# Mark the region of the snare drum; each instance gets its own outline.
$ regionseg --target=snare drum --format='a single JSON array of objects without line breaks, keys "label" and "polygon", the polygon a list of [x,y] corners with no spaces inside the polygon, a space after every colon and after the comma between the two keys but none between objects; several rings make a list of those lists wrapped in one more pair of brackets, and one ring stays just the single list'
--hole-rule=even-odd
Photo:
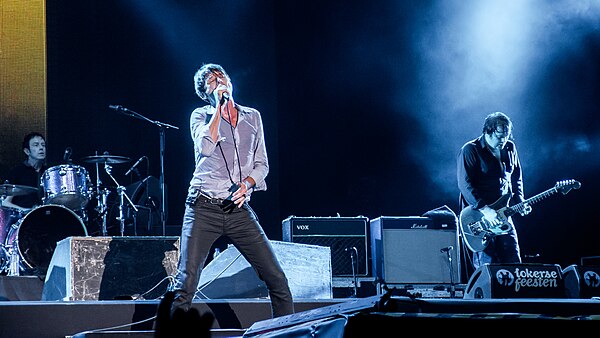
[{"label": "snare drum", "polygon": [[50,168],[45,171],[41,179],[44,190],[44,196],[43,200],[44,204],[56,204],[63,205],[75,211],[83,209],[89,201],[90,197],[89,198],[88,182],[90,182],[89,174],[85,168],[80,166],[68,164],[55,166]]}]

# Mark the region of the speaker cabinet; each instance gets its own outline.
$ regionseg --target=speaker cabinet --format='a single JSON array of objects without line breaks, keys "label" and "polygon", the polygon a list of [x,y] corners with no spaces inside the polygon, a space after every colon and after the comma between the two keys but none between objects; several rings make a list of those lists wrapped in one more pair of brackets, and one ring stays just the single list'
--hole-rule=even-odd
[{"label": "speaker cabinet", "polygon": [[282,222],[283,241],[290,242],[331,247],[332,276],[337,277],[360,276],[364,277],[369,276],[371,272],[370,263],[371,251],[369,246],[370,242],[369,221],[367,217],[360,216],[356,217],[302,217],[290,216]]},{"label": "speaker cabinet", "polygon": [[[332,280],[330,247],[275,241],[271,241],[275,253],[286,275],[293,298],[320,299],[332,299]],[[236,247],[230,244],[227,248],[205,266],[200,276],[197,292],[197,297],[205,299],[238,298],[255,298],[268,297],[268,291],[265,283],[257,275],[255,270],[241,254]]]},{"label": "speaker cabinet", "polygon": [[467,284],[463,298],[468,299],[491,298],[565,298],[565,286],[562,273],[561,268],[558,264],[484,264],[475,271]]},{"label": "speaker cabinet", "polygon": [[143,299],[155,299],[161,296],[167,290],[168,282],[167,276],[171,276],[175,274],[177,266],[179,250],[179,237],[69,237],[59,241],[53,254],[43,287],[42,300],[109,300],[138,295]]},{"label": "speaker cabinet", "polygon": [[437,222],[427,217],[394,217],[382,216],[370,221],[373,274],[380,283],[387,284],[447,284],[460,283],[458,279],[460,275],[459,252],[457,242],[457,229],[455,224]]},{"label": "speaker cabinet", "polygon": [[565,290],[567,298],[585,298],[600,297],[600,266],[586,266],[570,265],[562,271],[565,284]]}]

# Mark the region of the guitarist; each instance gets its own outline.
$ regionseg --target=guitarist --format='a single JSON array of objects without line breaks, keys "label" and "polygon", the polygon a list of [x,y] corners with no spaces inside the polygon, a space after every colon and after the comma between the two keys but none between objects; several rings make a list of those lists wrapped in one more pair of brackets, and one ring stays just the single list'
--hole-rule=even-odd
[{"label": "guitarist", "polygon": [[[522,170],[515,143],[511,139],[512,123],[509,117],[501,112],[494,112],[485,118],[482,135],[475,139],[467,142],[461,148],[457,157],[457,177],[460,194],[460,199],[459,203],[461,210],[469,206],[481,212],[489,224],[496,225],[503,223],[496,213],[498,209],[524,201]],[[512,230],[507,233],[492,237],[484,250],[475,252],[472,259],[474,270],[486,263],[521,263],[520,250],[517,233],[510,216],[506,221],[512,226]],[[489,207],[507,193],[510,197],[506,204],[495,208]],[[527,205],[521,214],[525,215],[531,212],[531,206]]]}]

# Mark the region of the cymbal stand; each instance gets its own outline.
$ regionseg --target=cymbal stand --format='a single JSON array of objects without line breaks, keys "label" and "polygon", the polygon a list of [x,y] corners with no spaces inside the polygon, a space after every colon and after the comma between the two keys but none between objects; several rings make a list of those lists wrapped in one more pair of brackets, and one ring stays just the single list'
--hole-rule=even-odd
[{"label": "cymbal stand", "polygon": [[124,210],[124,204],[125,198],[129,204],[134,210],[137,214],[138,210],[137,208],[126,193],[126,188],[120,185],[116,179],[111,175],[112,166],[108,165],[108,163],[105,163],[105,170],[109,176],[117,186],[117,191],[119,195],[120,200],[119,207],[119,217],[117,218],[120,222],[120,232],[121,236],[124,236],[125,223]]}]

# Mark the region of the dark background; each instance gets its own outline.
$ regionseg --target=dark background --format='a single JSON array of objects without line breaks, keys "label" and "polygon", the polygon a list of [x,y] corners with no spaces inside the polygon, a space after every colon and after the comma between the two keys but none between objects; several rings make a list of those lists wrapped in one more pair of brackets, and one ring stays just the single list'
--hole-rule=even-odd
[{"label": "dark background", "polygon": [[[502,110],[514,120],[514,134],[523,165],[526,198],[552,188],[559,179],[578,179],[583,187],[564,196],[553,196],[534,206],[532,214],[517,219],[524,260],[567,265],[578,263],[581,257],[598,255],[598,222],[594,216],[598,178],[600,47],[600,7],[592,1],[512,2],[496,1],[383,1],[371,2],[325,1],[202,1],[96,0],[73,2],[47,0],[48,141],[50,162],[60,163],[65,147],[72,147],[74,163],[86,167],[95,183],[96,167],[79,159],[106,152],[131,158],[131,163],[113,165],[113,176],[125,187],[140,179],[123,173],[142,155],[150,159],[140,165],[141,176],[160,177],[160,129],[156,124],[112,111],[108,105],[121,105],[150,119],[178,127],[165,129],[164,171],[167,189],[168,230],[179,231],[186,191],[194,167],[188,117],[195,107],[205,104],[194,94],[193,75],[203,63],[214,62],[223,65],[233,80],[236,102],[259,109],[262,113],[271,168],[267,191],[253,194],[252,202],[270,239],[282,240],[282,220],[290,216],[417,216],[445,204],[458,213],[455,155],[464,142],[480,135],[485,115]],[[102,182],[110,183],[100,168]]]}]

